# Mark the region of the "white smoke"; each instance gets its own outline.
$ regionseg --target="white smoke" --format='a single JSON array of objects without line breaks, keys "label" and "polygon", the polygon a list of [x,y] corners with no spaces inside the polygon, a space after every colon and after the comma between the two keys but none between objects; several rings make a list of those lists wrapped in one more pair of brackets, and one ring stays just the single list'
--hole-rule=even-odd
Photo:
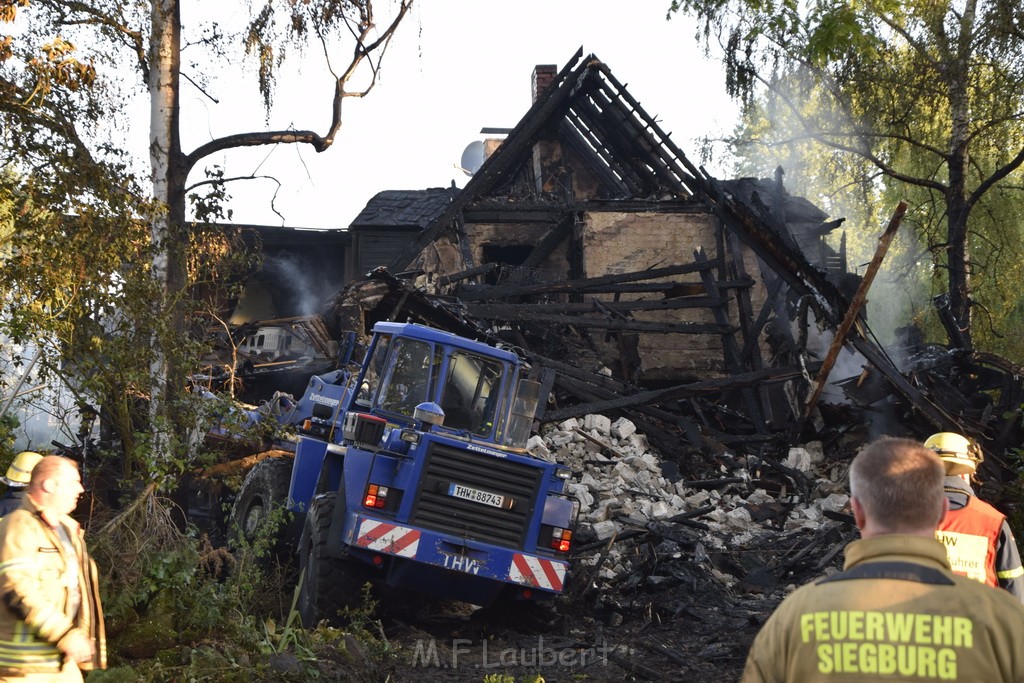
[{"label": "white smoke", "polygon": [[303,316],[318,313],[323,307],[328,299],[341,288],[341,266],[334,272],[326,272],[322,269],[311,268],[309,264],[297,255],[289,253],[281,253],[265,259],[263,270],[288,291],[288,299],[295,308],[286,312],[287,316]]}]

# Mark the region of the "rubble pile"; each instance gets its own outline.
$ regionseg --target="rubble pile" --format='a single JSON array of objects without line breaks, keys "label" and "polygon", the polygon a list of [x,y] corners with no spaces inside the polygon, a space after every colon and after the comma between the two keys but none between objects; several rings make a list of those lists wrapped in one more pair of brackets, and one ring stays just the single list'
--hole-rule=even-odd
[{"label": "rubble pile", "polygon": [[[794,579],[792,556],[800,545],[844,544],[852,535],[851,519],[845,512],[850,498],[845,491],[846,462],[826,457],[819,441],[790,449],[784,467],[803,473],[811,484],[808,495],[784,484],[774,494],[759,486],[757,458],[718,458],[717,469],[698,479],[683,477],[677,465],[657,452],[629,419],[592,414],[546,425],[528,444],[528,450],[537,457],[567,465],[576,473],[565,489],[580,505],[576,539],[577,571],[589,571],[598,586],[658,584],[680,569],[668,566],[681,561],[695,565],[686,571],[702,569],[724,587],[760,593]],[[822,556],[829,562],[841,555],[833,547],[802,555],[817,561],[807,569],[825,571]],[[786,558],[777,557],[784,545],[797,546]]]}]

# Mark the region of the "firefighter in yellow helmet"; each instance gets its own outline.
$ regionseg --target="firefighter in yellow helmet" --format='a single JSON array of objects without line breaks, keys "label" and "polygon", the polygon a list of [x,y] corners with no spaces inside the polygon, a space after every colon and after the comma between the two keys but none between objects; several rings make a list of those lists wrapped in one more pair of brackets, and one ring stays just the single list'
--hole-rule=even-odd
[{"label": "firefighter in yellow helmet", "polygon": [[1001,586],[1024,603],[1024,570],[1015,540],[1004,515],[992,506],[978,498],[970,484],[970,479],[983,459],[981,448],[972,440],[953,432],[940,432],[929,437],[923,444],[939,456],[946,468],[945,493],[951,507],[938,527],[937,537],[946,546],[953,571],[992,586]]},{"label": "firefighter in yellow helmet", "polygon": [[8,485],[5,495],[0,499],[0,517],[2,517],[20,506],[30,479],[32,469],[43,457],[40,453],[24,451],[15,456],[5,475],[0,477],[0,481]]}]

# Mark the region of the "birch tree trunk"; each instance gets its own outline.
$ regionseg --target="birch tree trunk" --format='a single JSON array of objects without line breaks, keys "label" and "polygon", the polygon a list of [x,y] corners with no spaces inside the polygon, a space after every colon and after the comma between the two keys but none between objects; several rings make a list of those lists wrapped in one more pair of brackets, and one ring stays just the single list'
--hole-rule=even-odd
[{"label": "birch tree trunk", "polygon": [[947,81],[951,120],[948,159],[948,185],[946,196],[948,288],[951,312],[967,343],[971,345],[971,311],[970,256],[968,224],[971,208],[967,187],[970,158],[971,122],[970,66],[975,28],[976,0],[967,0],[960,18],[959,30],[946,48],[947,67],[942,72]]},{"label": "birch tree trunk", "polygon": [[150,160],[154,198],[164,210],[152,219],[151,232],[153,247],[152,276],[156,282],[155,319],[166,321],[153,330],[153,356],[150,387],[151,449],[154,458],[169,451],[175,422],[173,418],[175,400],[183,387],[172,347],[173,333],[182,327],[180,301],[185,282],[184,263],[184,214],[185,210],[183,164],[179,133],[180,51],[180,0],[153,0],[151,12],[151,41],[149,55],[150,72],[149,87],[151,105],[150,128]]}]

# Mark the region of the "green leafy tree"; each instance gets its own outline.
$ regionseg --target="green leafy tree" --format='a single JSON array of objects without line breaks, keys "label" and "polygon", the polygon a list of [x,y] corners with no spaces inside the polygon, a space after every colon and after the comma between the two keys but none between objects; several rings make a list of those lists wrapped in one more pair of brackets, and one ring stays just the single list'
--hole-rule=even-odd
[{"label": "green leafy tree", "polygon": [[[868,312],[873,331],[886,345],[896,339],[896,330],[912,322],[924,331],[928,339],[943,341],[946,335],[932,302],[933,295],[947,291],[946,272],[929,258],[929,245],[942,245],[944,224],[932,193],[880,175],[867,160],[816,143],[803,134],[802,122],[768,90],[753,99],[733,134],[725,139],[737,163],[736,172],[741,176],[770,176],[778,165],[785,169],[789,190],[812,199],[831,215],[845,217],[844,230],[829,237],[838,245],[840,238],[846,242],[852,267],[868,262],[876,249],[878,233],[898,201],[906,200],[912,208],[886,257],[885,267],[873,283]],[[984,196],[972,213],[970,230],[972,237],[972,299],[979,314],[975,314],[975,342],[978,347],[1011,358],[1024,358],[1024,338],[1015,333],[1024,321],[1024,308],[1017,293],[1024,287],[1024,246],[1020,208],[1022,187],[1005,181]],[[809,111],[818,104],[814,96],[801,99],[801,106]],[[973,162],[980,166],[988,161],[976,154]]]},{"label": "green leafy tree", "polygon": [[[96,266],[95,252],[104,251],[97,263],[111,268],[95,268],[96,289],[81,310],[63,310],[58,302],[34,323],[72,326],[80,338],[103,338],[108,360],[114,351],[128,352],[134,372],[143,360],[148,369],[144,385],[134,376],[130,385],[149,400],[148,461],[180,461],[189,454],[190,398],[184,393],[187,372],[194,368],[199,349],[189,337],[189,323],[204,306],[195,301],[199,280],[216,284],[209,254],[218,250],[210,239],[198,239],[187,209],[197,221],[222,218],[226,183],[254,175],[229,175],[211,163],[213,155],[237,148],[298,143],[322,152],[331,147],[341,127],[343,101],[364,96],[372,89],[388,45],[412,4],[412,0],[389,2],[387,20],[379,22],[372,0],[253,1],[238,4],[249,12],[247,25],[232,34],[214,21],[205,21],[198,2],[175,0],[0,0],[0,29],[12,24],[12,31],[0,33],[0,134],[6,143],[1,164],[16,174],[8,190],[24,194],[23,206],[15,211],[13,232],[21,242],[7,253],[25,263],[30,250],[37,264],[53,256],[45,275],[67,278],[66,282],[10,283],[22,298],[9,301],[14,317],[32,311],[32,296],[46,298],[55,284],[71,285],[77,274]],[[181,147],[181,89],[193,86],[204,94],[214,75],[203,70],[222,68],[228,54],[251,59],[268,112],[287,48],[319,47],[334,79],[320,101],[330,121],[321,132],[293,128],[239,132],[207,140],[190,151]],[[148,94],[150,130],[147,148],[134,154],[118,143],[128,125],[119,104],[139,90]],[[76,257],[28,249],[30,215],[23,207],[43,207],[52,214],[38,222],[57,253],[62,237],[81,234],[88,250]],[[113,305],[102,284],[132,292],[132,306],[123,297]],[[141,158],[148,169],[146,182],[133,173]],[[81,335],[91,325],[102,325],[106,335]],[[203,51],[201,56],[183,63],[184,49]],[[124,324],[124,335],[109,333],[113,320]],[[196,21],[184,23],[182,10],[195,12]],[[65,223],[67,213],[79,216],[81,223]],[[107,130],[107,143],[92,133]]]},{"label": "green leafy tree", "polygon": [[[962,3],[888,0],[850,3],[839,0],[815,0],[809,4],[756,0],[675,0],[668,13],[688,12],[701,20],[701,39],[722,51],[727,89],[749,109],[763,92],[770,94],[772,107],[784,108],[793,126],[786,141],[792,145],[805,144],[837,153],[870,195],[881,196],[897,189],[911,199],[915,217],[939,268],[944,269],[952,313],[970,341],[972,332],[972,273],[985,263],[991,263],[1020,230],[1019,221],[992,232],[993,222],[978,215],[998,216],[994,195],[1013,190],[1024,161],[1024,11],[1018,3],[1001,0]],[[974,250],[980,236],[988,245],[980,262]]]}]

